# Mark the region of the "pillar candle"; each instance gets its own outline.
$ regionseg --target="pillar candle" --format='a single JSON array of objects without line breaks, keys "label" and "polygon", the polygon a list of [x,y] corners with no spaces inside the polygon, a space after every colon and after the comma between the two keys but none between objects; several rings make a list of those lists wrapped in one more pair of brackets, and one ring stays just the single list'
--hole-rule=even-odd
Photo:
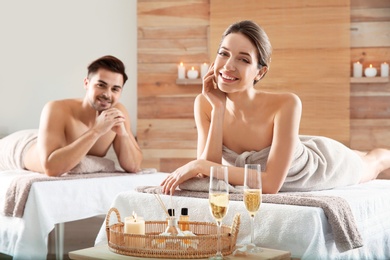
[{"label": "pillar candle", "polygon": [[377,73],[377,72],[376,68],[372,67],[372,64],[370,64],[370,66],[365,69],[365,76],[368,77],[375,77]]},{"label": "pillar candle", "polygon": [[207,74],[209,67],[210,66],[206,63],[203,63],[201,66],[201,78],[203,79],[206,74]]},{"label": "pillar candle", "polygon": [[198,78],[198,76],[199,72],[192,67],[191,70],[188,70],[187,75],[188,78],[190,79],[194,79]]},{"label": "pillar candle", "polygon": [[184,79],[185,77],[185,68],[182,62],[181,62],[179,66],[178,64],[178,78],[180,79]]},{"label": "pillar candle", "polygon": [[134,212],[133,215],[125,218],[125,228],[124,233],[131,234],[139,234],[144,235],[145,233],[145,222],[142,217],[138,217]]},{"label": "pillar candle", "polygon": [[381,64],[381,77],[389,77],[389,64],[385,62]]},{"label": "pillar candle", "polygon": [[140,237],[132,236],[130,235],[145,235],[145,222],[142,217],[138,217],[133,211],[133,215],[125,218],[125,222],[124,233],[129,235],[125,235],[124,240],[126,246],[133,248],[141,248],[145,247],[145,239],[144,237]]},{"label": "pillar candle", "polygon": [[359,62],[355,62],[357,63],[353,63],[353,77],[362,77],[363,69],[363,67],[361,63]]}]

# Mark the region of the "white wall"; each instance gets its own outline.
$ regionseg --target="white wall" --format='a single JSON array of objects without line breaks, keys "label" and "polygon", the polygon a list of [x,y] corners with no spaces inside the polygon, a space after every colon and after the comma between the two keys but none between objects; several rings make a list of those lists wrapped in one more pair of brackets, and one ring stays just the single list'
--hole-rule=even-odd
[{"label": "white wall", "polygon": [[44,104],[50,100],[69,98],[84,98],[83,80],[87,73],[87,67],[91,61],[104,55],[113,55],[121,59],[125,64],[129,79],[125,85],[121,100],[130,113],[133,133],[136,133],[137,99],[137,20],[136,16],[137,8],[137,0],[68,0],[64,1],[42,0],[0,0],[0,137],[18,130],[33,128],[38,128],[40,112]]}]

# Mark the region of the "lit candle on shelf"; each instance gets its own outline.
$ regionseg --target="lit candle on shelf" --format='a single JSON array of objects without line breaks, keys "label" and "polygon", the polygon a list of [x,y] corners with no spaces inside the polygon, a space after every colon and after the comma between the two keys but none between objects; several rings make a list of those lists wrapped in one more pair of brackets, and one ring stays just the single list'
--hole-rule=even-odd
[{"label": "lit candle on shelf", "polygon": [[203,79],[206,74],[207,74],[209,67],[210,66],[206,63],[203,63],[201,66],[201,78]]},{"label": "lit candle on shelf", "polygon": [[357,63],[353,63],[353,77],[362,77],[363,67],[361,63],[359,62],[355,62]]},{"label": "lit candle on shelf", "polygon": [[182,62],[181,62],[179,66],[178,64],[178,78],[180,79],[184,79],[185,77],[185,68]]},{"label": "lit candle on shelf", "polygon": [[199,72],[192,67],[191,70],[188,70],[187,75],[188,78],[190,79],[194,79],[198,78],[198,76]]},{"label": "lit candle on shelf", "polygon": [[142,217],[137,217],[136,213],[134,212],[133,211],[133,215],[125,218],[125,228],[124,233],[131,234],[139,234],[144,235],[145,233],[145,222]]},{"label": "lit candle on shelf", "polygon": [[368,77],[375,77],[377,73],[377,72],[376,68],[372,67],[372,64],[370,64],[369,67],[368,66],[365,70],[365,76]]},{"label": "lit candle on shelf", "polygon": [[385,62],[381,64],[381,77],[389,77],[389,64]]}]

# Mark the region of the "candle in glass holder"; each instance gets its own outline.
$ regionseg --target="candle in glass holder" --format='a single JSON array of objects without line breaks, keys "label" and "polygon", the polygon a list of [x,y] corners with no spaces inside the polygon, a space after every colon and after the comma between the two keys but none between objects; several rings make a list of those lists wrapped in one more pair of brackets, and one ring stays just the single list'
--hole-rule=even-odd
[{"label": "candle in glass holder", "polygon": [[357,63],[353,63],[353,77],[362,77],[363,69],[363,67],[361,63],[359,62],[355,62]]},{"label": "candle in glass holder", "polygon": [[369,67],[368,66],[365,70],[365,76],[368,77],[375,77],[377,73],[377,72],[376,68],[372,67],[372,64],[370,64]]},{"label": "candle in glass holder", "polygon": [[381,64],[381,77],[389,77],[389,64],[385,62]]},{"label": "candle in glass holder", "polygon": [[191,79],[196,79],[198,76],[199,72],[192,67],[191,70],[188,70],[187,75],[188,78]]},{"label": "candle in glass holder", "polygon": [[206,63],[203,63],[201,66],[201,78],[203,79],[206,74],[207,74],[209,67],[210,66]]},{"label": "candle in glass holder", "polygon": [[184,79],[185,77],[185,68],[182,62],[178,65],[178,78],[180,79]]}]

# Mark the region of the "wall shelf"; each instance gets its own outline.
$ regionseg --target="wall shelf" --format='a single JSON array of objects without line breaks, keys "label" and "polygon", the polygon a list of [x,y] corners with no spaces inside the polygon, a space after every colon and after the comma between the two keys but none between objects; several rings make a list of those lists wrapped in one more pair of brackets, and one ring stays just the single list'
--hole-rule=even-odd
[{"label": "wall shelf", "polygon": [[383,83],[388,83],[389,81],[389,77],[362,77],[358,78],[352,77],[350,79],[350,83]]},{"label": "wall shelf", "polygon": [[194,79],[190,79],[186,78],[184,79],[177,79],[176,82],[177,85],[202,85],[202,79],[200,78]]}]

